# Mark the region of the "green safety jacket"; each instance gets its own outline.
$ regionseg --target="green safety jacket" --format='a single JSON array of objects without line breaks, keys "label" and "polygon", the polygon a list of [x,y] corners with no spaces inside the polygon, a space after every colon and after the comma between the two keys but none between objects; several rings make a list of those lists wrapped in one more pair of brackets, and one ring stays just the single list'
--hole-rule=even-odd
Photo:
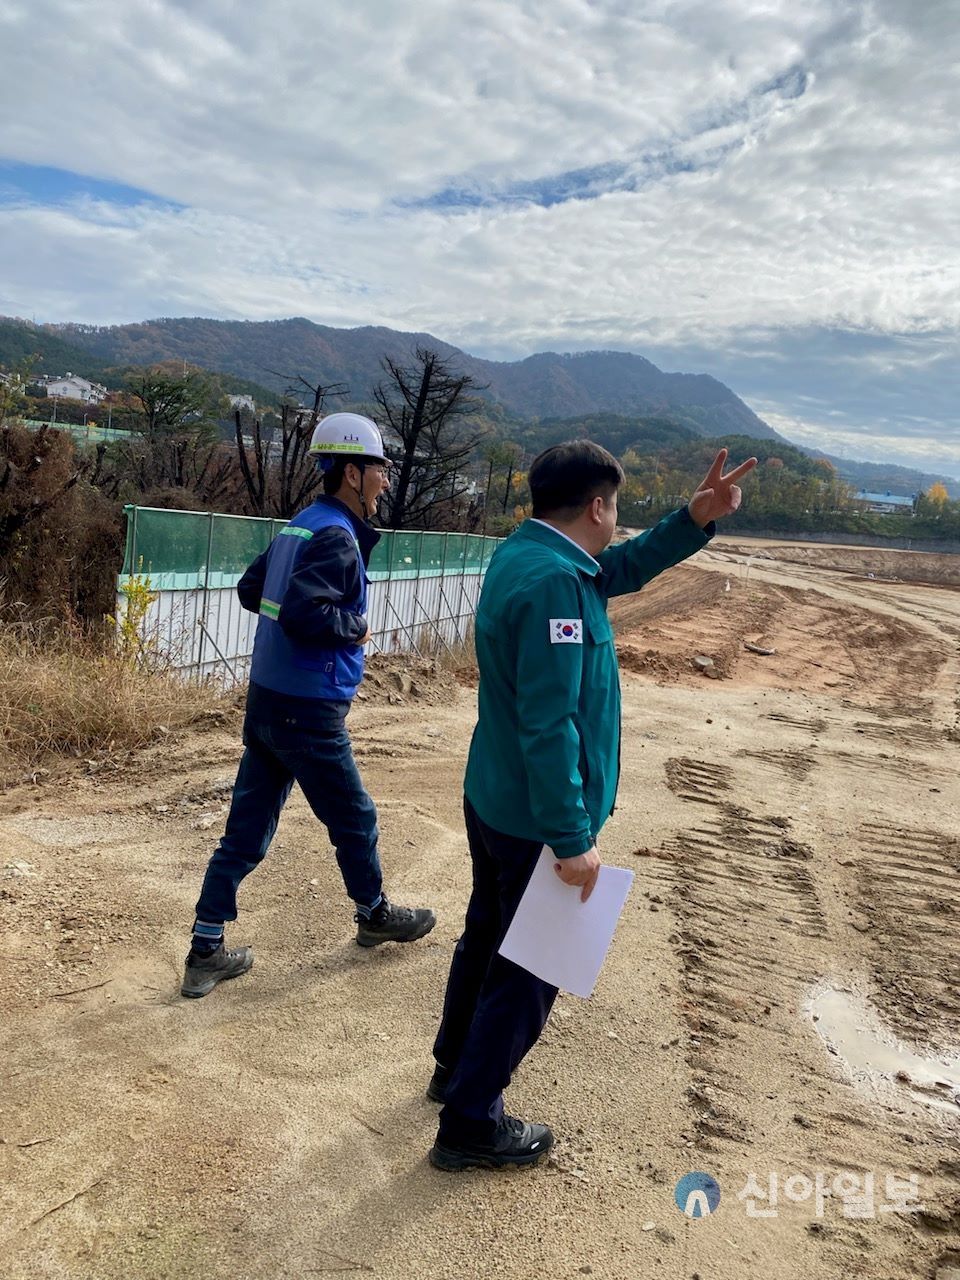
[{"label": "green safety jacket", "polygon": [[496,550],[486,574],[477,611],[475,630],[479,672],[478,718],[469,753],[464,786],[466,796],[484,823],[506,834],[545,842],[561,858],[589,851],[613,809],[619,778],[620,736],[620,687],[613,632],[606,610],[609,598],[639,590],[648,581],[704,546],[716,530],[712,522],[701,531],[683,507],[632,540],[606,548],[596,559],[551,526],[529,519]]}]

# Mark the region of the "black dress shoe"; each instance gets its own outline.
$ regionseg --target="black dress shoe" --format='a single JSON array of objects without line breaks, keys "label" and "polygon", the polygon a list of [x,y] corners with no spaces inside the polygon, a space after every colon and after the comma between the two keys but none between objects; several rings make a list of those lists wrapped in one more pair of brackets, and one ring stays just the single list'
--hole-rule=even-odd
[{"label": "black dress shoe", "polygon": [[430,1163],[437,1169],[449,1172],[457,1172],[473,1167],[500,1168],[510,1166],[523,1166],[536,1164],[554,1146],[554,1136],[548,1126],[524,1122],[504,1114],[492,1139],[486,1143],[459,1144],[439,1136],[429,1154]]}]

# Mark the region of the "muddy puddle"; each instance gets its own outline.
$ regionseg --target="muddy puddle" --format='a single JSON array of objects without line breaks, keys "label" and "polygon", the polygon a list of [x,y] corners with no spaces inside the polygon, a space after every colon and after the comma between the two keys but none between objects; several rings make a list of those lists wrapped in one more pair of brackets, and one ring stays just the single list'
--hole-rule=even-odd
[{"label": "muddy puddle", "polygon": [[956,1114],[960,1109],[960,1051],[929,1052],[899,1040],[882,1022],[872,1005],[849,987],[823,981],[811,991],[803,1008],[829,1053],[839,1059],[857,1084],[871,1091],[883,1101],[890,1101],[906,1093],[919,1102]]}]

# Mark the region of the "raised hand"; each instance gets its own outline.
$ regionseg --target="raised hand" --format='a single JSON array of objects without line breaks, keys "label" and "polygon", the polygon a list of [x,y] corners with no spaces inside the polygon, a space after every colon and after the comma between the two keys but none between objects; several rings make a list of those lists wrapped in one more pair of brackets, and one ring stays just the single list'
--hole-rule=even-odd
[{"label": "raised hand", "polygon": [[688,510],[692,520],[701,528],[710,522],[731,514],[737,510],[742,500],[742,493],[736,482],[758,465],[755,457],[750,458],[724,475],[723,467],[729,452],[724,447],[718,453],[706,476],[688,503]]}]

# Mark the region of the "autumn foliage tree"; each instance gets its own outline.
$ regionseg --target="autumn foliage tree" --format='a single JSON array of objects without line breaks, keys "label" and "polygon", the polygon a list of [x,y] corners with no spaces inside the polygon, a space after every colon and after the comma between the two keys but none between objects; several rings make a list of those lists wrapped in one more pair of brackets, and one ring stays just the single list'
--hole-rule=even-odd
[{"label": "autumn foliage tree", "polygon": [[510,440],[494,439],[483,448],[482,457],[486,465],[482,528],[483,532],[499,532],[504,524],[504,520],[518,487],[519,465],[523,457],[523,447]]}]

